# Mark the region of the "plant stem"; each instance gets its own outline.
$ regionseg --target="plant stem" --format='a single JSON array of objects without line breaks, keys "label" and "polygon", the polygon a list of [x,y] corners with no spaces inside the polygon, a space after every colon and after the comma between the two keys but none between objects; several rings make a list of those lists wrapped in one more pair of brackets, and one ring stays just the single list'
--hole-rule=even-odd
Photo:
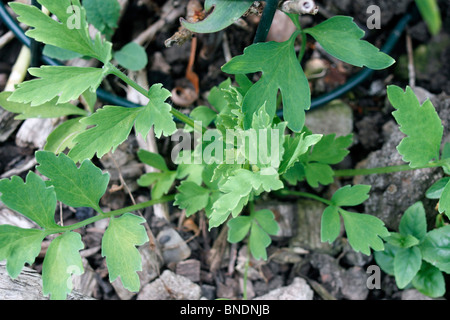
[{"label": "plant stem", "polygon": [[[109,64],[105,67],[109,68],[110,72],[122,80],[143,95],[149,99],[151,99],[147,90],[131,79],[125,74],[117,68],[111,64]],[[197,129],[199,125],[195,125],[194,120],[188,116],[177,110],[172,107],[170,113],[184,123],[190,126],[195,129]],[[201,126],[202,133],[205,133],[207,129]]]},{"label": "plant stem", "polygon": [[156,204],[169,202],[175,199],[175,195],[169,195],[159,199],[155,199],[124,208],[112,211],[105,213],[100,213],[99,215],[92,217],[80,222],[70,225],[62,227],[56,228],[46,229],[46,235],[49,235],[64,232],[75,230],[103,219],[109,218],[120,215],[126,213],[143,209],[152,206]]},{"label": "plant stem", "polygon": [[449,158],[441,161],[434,162],[424,166],[413,168],[408,165],[391,166],[387,167],[371,168],[356,169],[336,170],[334,172],[334,177],[349,177],[366,175],[381,174],[385,174],[397,172],[411,171],[444,166],[446,163],[450,162]]},{"label": "plant stem", "polygon": [[300,52],[298,56],[298,61],[300,62],[302,61],[304,56],[306,52],[307,38],[306,34],[302,29],[301,31],[302,40],[301,44],[301,48]]},{"label": "plant stem", "polygon": [[249,245],[247,245],[247,257],[244,269],[243,286],[243,300],[248,300],[247,287],[248,276],[248,272],[250,260],[250,256],[251,254]]},{"label": "plant stem", "polygon": [[298,56],[298,61],[300,62],[302,61],[306,51],[307,40],[307,36],[305,32],[304,32],[299,20],[299,14],[289,14],[287,13],[288,16],[294,24],[296,26],[297,30],[301,32],[302,41],[301,44],[301,49]]},{"label": "plant stem", "polygon": [[327,205],[333,205],[333,203],[332,202],[328,200],[313,194],[309,193],[296,191],[286,190],[282,190],[274,192],[275,194],[283,197],[290,196],[294,196],[312,199],[323,203]]},{"label": "plant stem", "polygon": [[267,36],[273,21],[274,16],[278,6],[278,0],[266,0],[266,4],[259,24],[256,33],[254,40],[254,43],[257,43],[266,41]]}]

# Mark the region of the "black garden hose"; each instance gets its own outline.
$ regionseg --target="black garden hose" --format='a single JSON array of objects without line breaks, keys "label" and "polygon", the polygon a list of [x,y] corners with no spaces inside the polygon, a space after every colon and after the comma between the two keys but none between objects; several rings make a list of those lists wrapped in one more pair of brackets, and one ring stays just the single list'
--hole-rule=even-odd
[{"label": "black garden hose", "polygon": [[[344,95],[369,78],[375,71],[364,67],[361,71],[347,81],[344,85],[340,86],[332,91],[316,98],[312,99],[311,105],[310,109],[314,109],[324,105]],[[390,34],[385,44],[380,50],[389,55],[393,49],[409,23],[417,14],[417,8],[413,5],[413,9],[402,17]],[[28,47],[31,47],[32,41],[26,36],[24,32],[6,9],[4,4],[0,0],[0,18],[22,43]],[[97,91],[98,98],[106,103],[130,108],[141,107],[130,101],[99,88]],[[260,42],[265,40],[268,31],[267,28],[272,22],[273,16],[276,9],[273,5],[265,6],[266,12],[263,12],[263,16],[267,17],[257,32],[255,41]],[[57,66],[62,64],[42,54],[41,59],[44,64],[49,65]],[[283,117],[283,110],[276,112],[279,117]],[[267,4],[272,4],[277,1],[269,0]]]}]

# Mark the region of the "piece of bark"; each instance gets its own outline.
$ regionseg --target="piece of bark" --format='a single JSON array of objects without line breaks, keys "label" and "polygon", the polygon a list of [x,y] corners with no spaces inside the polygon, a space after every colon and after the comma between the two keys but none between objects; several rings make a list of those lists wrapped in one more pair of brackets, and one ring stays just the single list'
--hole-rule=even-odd
[{"label": "piece of bark", "polygon": [[182,261],[177,264],[176,269],[176,274],[181,275],[189,279],[194,282],[199,282],[200,280],[200,270],[201,264],[199,260],[193,259],[187,259],[189,260]]},{"label": "piece of bark", "polygon": [[[42,290],[42,280],[41,276],[37,271],[27,267],[24,267],[20,275],[15,280],[11,279],[6,270],[6,264],[3,260],[0,264],[0,300],[49,300],[49,297],[44,297]],[[67,300],[96,300],[91,297],[82,294],[74,290],[68,295]]]}]

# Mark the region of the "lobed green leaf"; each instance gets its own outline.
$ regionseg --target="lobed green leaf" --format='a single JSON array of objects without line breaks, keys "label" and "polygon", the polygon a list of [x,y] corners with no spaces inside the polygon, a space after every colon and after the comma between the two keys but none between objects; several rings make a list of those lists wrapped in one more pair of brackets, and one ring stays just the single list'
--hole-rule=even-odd
[{"label": "lobed green leaf", "polygon": [[377,70],[384,69],[395,63],[395,60],[388,55],[382,52],[376,47],[362,39],[366,33],[357,26],[352,17],[340,16],[334,16],[314,27],[305,29],[304,32],[313,36],[329,54],[347,63],[360,67],[366,66],[368,68]]},{"label": "lobed green leaf", "polygon": [[375,217],[370,215],[356,213],[345,211],[341,209],[340,212],[343,218],[346,232],[350,244],[355,251],[360,252],[366,255],[370,255],[370,247],[376,251],[384,250],[384,243],[380,237],[387,237],[389,234],[382,221]]},{"label": "lobed green leaf", "polygon": [[51,152],[45,151],[38,151],[36,154],[36,159],[39,164],[37,170],[43,175],[51,179],[46,184],[53,186],[59,200],[69,206],[74,207],[90,207],[98,210],[100,199],[106,191],[110,177],[108,173],[104,173],[89,160],[83,161],[79,168],[74,161],[62,153],[58,156]]},{"label": "lobed green leaf", "polygon": [[41,250],[41,244],[46,235],[45,235],[44,231],[35,229],[23,229],[15,226],[7,225],[0,225],[0,261],[7,259],[6,260],[6,268],[8,273],[12,279],[16,279],[24,267],[25,263],[32,264],[34,263],[35,259],[39,254]]},{"label": "lobed green leaf", "polygon": [[64,66],[43,66],[39,68],[31,68],[27,70],[31,75],[40,78],[21,83],[13,93],[9,97],[7,101],[23,103],[30,103],[31,107],[39,106],[57,97],[56,104],[62,104],[77,99],[87,90],[96,91],[108,71],[106,69]]},{"label": "lobed green leaf", "polygon": [[10,2],[9,5],[18,16],[18,20],[33,28],[26,32],[26,35],[40,42],[75,52],[85,56],[89,56],[97,59],[104,63],[110,62],[111,56],[112,43],[101,39],[100,33],[97,33],[94,40],[90,39],[85,10],[81,5],[79,0],[37,0],[40,4],[48,9],[51,13],[55,14],[59,21],[54,20],[41,11],[37,7],[16,2]]},{"label": "lobed green leaf", "polygon": [[79,233],[71,232],[66,232],[52,240],[47,250],[43,264],[42,272],[43,288],[44,295],[50,294],[50,298],[53,300],[62,300],[66,299],[68,293],[72,292],[73,284],[71,280],[73,274],[77,275],[81,275],[84,271],[82,260],[79,251],[85,247],[81,240],[81,236]]},{"label": "lobed green leaf", "polygon": [[0,193],[2,193],[0,200],[11,209],[18,212],[37,223],[37,224],[43,228],[57,228],[58,226],[54,219],[55,212],[57,201],[55,191],[53,187],[47,187],[45,183],[38,175],[31,171],[27,174],[25,183],[19,176],[13,176],[10,180],[6,179],[0,180]]},{"label": "lobed green leaf", "polygon": [[176,205],[181,209],[186,209],[186,216],[188,217],[199,211],[203,209],[207,206],[209,200],[210,194],[210,190],[204,188],[193,182],[183,181],[177,189],[179,193],[176,194],[175,199],[174,205]]},{"label": "lobed green leaf", "polygon": [[148,236],[142,223],[145,223],[145,219],[132,214],[127,213],[118,218],[111,218],[109,225],[104,234],[102,241],[102,256],[106,258],[107,267],[109,272],[109,278],[111,283],[119,277],[124,287],[130,291],[135,292],[139,291],[140,285],[140,280],[137,271],[142,271],[141,255],[136,247],[145,244],[148,240]]},{"label": "lobed green leaf", "polygon": [[69,103],[57,104],[58,98],[55,97],[54,99],[38,106],[33,106],[29,103],[25,103],[8,101],[8,98],[11,96],[12,92],[5,92],[0,92],[0,106],[6,110],[18,114],[15,118],[17,120],[23,120],[31,118],[57,118],[65,116],[74,115],[87,116],[88,112]]},{"label": "lobed green leaf", "polygon": [[[290,129],[296,132],[300,132],[304,126],[305,120],[305,110],[309,110],[311,103],[311,96],[308,81],[297,59],[294,48],[294,45],[298,32],[295,32],[288,41],[280,43],[272,42],[254,44],[244,49],[243,55],[235,57],[221,68],[223,72],[231,74],[243,74],[261,71],[262,73],[261,79],[248,90],[243,100],[244,128],[248,129],[252,126],[253,114],[256,112],[265,104],[266,110],[270,117],[275,117],[278,90],[281,90],[284,112],[284,118]],[[292,91],[292,84],[295,84],[296,89]]]},{"label": "lobed green leaf", "polygon": [[348,185],[341,188],[335,192],[331,200],[334,204],[339,207],[344,206],[357,206],[365,202],[369,198],[369,194],[371,187],[370,185],[358,185],[352,186]]},{"label": "lobed green leaf", "polygon": [[389,86],[387,91],[389,99],[393,106],[396,110],[393,115],[399,125],[402,132],[407,135],[397,148],[399,153],[402,155],[405,162],[409,162],[411,167],[414,168],[426,165],[433,159],[439,160],[440,147],[443,134],[443,126],[437,113],[429,99],[422,106],[411,88],[407,87],[405,92],[400,88],[396,86]]}]

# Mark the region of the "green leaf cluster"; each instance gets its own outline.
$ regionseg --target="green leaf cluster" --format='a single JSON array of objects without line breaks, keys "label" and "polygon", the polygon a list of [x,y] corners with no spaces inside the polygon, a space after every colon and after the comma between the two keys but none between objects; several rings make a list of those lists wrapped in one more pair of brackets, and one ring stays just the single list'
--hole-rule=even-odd
[{"label": "green leaf cluster", "polygon": [[[334,134],[324,136],[320,141],[310,146],[308,150],[298,158],[298,161],[291,166],[283,174],[283,178],[288,182],[293,185],[300,181],[306,180],[311,187],[316,188],[320,185],[330,185],[334,180],[334,172],[331,166],[340,163],[349,153],[348,149],[351,145],[353,141],[353,135],[344,136],[338,137]],[[301,134],[304,135],[306,139],[314,139],[314,135],[307,131]],[[289,142],[295,146],[295,142]]]},{"label": "green leaf cluster", "polygon": [[424,294],[431,297],[440,297],[444,295],[445,291],[445,281],[442,272],[450,273],[450,226],[446,226],[432,230],[427,232],[426,214],[422,202],[417,202],[406,210],[402,217],[399,227],[399,232],[394,232],[385,238],[386,242],[386,250],[381,252],[375,252],[375,259],[377,263],[386,273],[395,277],[396,283],[401,290],[411,285]]},{"label": "green leaf cluster", "polygon": [[[100,199],[106,191],[109,181],[109,174],[105,174],[89,160],[83,161],[79,167],[69,157],[62,153],[58,156],[49,151],[38,151],[35,156],[39,164],[36,169],[49,180],[44,180],[34,172],[29,172],[24,182],[20,177],[15,176],[10,179],[0,180],[0,200],[9,208],[23,215],[36,223],[39,228],[25,229],[9,225],[0,225],[0,260],[5,260],[8,273],[13,279],[18,276],[26,263],[33,264],[40,251],[42,241],[49,235],[58,234],[51,242],[44,259],[42,272],[43,286],[43,293],[53,299],[65,299],[72,290],[72,275],[81,275],[84,271],[82,260],[79,251],[85,248],[79,233],[72,231],[76,227],[58,225],[55,221],[55,212],[58,200],[71,207],[91,207],[99,213],[91,222],[110,217],[101,211],[99,204]],[[124,287],[132,291],[138,291],[140,283],[136,272],[142,269],[140,255],[136,247],[145,243],[148,239],[146,231],[142,224],[145,220],[129,213],[117,218],[112,218],[102,240],[102,255],[106,257],[106,261],[111,282],[120,277]]]}]

